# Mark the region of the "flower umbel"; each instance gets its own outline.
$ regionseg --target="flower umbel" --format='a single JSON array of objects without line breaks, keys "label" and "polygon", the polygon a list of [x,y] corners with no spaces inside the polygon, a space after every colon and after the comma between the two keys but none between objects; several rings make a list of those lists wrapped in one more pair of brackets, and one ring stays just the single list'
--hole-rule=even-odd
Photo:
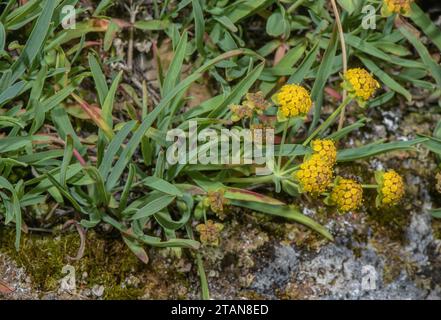
[{"label": "flower umbel", "polygon": [[210,205],[211,210],[222,220],[225,218],[224,210],[224,206],[228,203],[228,201],[224,196],[224,192],[223,190],[220,190],[216,191],[208,192],[208,201]]},{"label": "flower umbel", "polygon": [[386,172],[381,171],[377,171],[375,175],[378,185],[378,195],[376,201],[377,206],[393,206],[397,204],[405,194],[403,179],[399,174],[393,170],[390,170]]},{"label": "flower umbel", "polygon": [[333,171],[331,166],[317,154],[313,154],[311,157],[301,164],[300,169],[293,174],[295,179],[299,181],[300,185],[301,191],[311,193],[316,195],[324,192],[330,184],[332,180],[333,175]]},{"label": "flower umbel", "polygon": [[232,113],[231,121],[235,122],[239,121],[243,119],[252,118],[254,114],[260,115],[268,108],[272,105],[265,99],[264,93],[260,91],[255,93],[247,93],[245,99],[242,104],[234,104],[229,106]]},{"label": "flower umbel", "polygon": [[206,245],[217,246],[219,245],[219,239],[220,233],[223,229],[223,225],[219,223],[215,223],[211,220],[207,220],[205,224],[200,224],[196,226],[196,230],[200,233],[200,241]]},{"label": "flower umbel", "polygon": [[330,201],[332,205],[337,205],[338,211],[345,213],[357,209],[361,206],[363,198],[363,188],[359,183],[354,180],[350,179],[346,179],[338,177],[335,181],[334,187],[330,195]]},{"label": "flower umbel", "polygon": [[383,4],[382,13],[384,16],[388,16],[394,13],[405,15],[409,14],[411,10],[411,4],[415,1],[413,0],[384,0]]},{"label": "flower umbel", "polygon": [[335,165],[337,156],[337,150],[334,141],[333,141],[329,139],[317,139],[312,141],[311,146],[314,154],[316,154],[320,156],[328,165],[332,167]]},{"label": "flower umbel", "polygon": [[349,94],[353,96],[362,107],[374,94],[376,89],[380,87],[379,83],[375,80],[371,74],[364,69],[360,68],[352,68],[347,71],[343,76],[344,81],[342,86],[348,90]]},{"label": "flower umbel", "polygon": [[246,94],[246,98],[243,104],[248,106],[258,114],[262,113],[270,107],[271,105],[265,98],[263,92],[259,91],[255,93],[248,93]]},{"label": "flower umbel", "polygon": [[229,106],[230,109],[232,113],[231,119],[234,123],[243,119],[251,118],[253,114],[253,109],[248,105],[240,105],[234,104]]},{"label": "flower umbel", "polygon": [[279,106],[279,112],[282,117],[289,118],[301,116],[305,116],[310,110],[312,106],[312,101],[309,93],[304,87],[294,84],[288,84],[284,85],[276,95],[276,101]]}]

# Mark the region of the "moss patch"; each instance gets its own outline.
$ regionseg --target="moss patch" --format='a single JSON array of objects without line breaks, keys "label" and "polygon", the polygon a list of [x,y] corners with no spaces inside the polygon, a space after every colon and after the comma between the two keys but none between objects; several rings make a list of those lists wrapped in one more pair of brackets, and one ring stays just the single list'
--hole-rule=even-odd
[{"label": "moss patch", "polygon": [[[0,250],[10,256],[20,267],[24,267],[26,271],[31,277],[35,288],[42,292],[54,291],[59,288],[59,281],[65,276],[61,272],[64,265],[69,264],[75,267],[78,289],[95,285],[101,285],[105,286],[104,298],[137,298],[143,294],[143,290],[128,286],[122,287],[123,281],[133,272],[139,270],[142,266],[123,244],[118,241],[98,238],[96,234],[91,231],[88,235],[88,239],[84,256],[81,260],[76,262],[68,260],[68,256],[75,256],[79,246],[79,238],[77,234],[70,234],[54,237],[35,235],[24,236],[21,243],[20,252],[16,251],[14,247],[14,232],[6,229],[0,236]],[[83,279],[82,274],[87,275]]]},{"label": "moss patch", "polygon": [[169,264],[170,259],[162,257],[157,254],[151,258],[151,263],[146,265],[139,261],[119,238],[103,237],[93,232],[88,233],[85,254],[80,261],[69,261],[68,256],[75,256],[79,246],[79,236],[75,233],[56,236],[26,235],[22,237],[21,247],[19,253],[15,249],[14,244],[15,234],[12,229],[0,228],[0,252],[5,253],[15,261],[19,267],[23,267],[32,279],[33,287],[43,294],[47,292],[57,291],[60,285],[60,280],[65,276],[61,272],[64,265],[69,264],[75,268],[76,272],[77,291],[84,292],[85,289],[89,289],[96,285],[104,286],[103,299],[137,299],[143,297],[157,299],[172,298],[185,298],[188,291],[187,277],[183,274],[176,271],[176,260]]}]

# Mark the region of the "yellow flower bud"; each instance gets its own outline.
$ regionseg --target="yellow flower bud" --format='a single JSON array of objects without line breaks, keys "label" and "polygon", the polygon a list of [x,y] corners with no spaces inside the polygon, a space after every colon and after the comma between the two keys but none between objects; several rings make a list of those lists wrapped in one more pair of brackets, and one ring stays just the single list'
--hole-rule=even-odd
[{"label": "yellow flower bud", "polygon": [[301,163],[300,169],[293,174],[294,178],[299,182],[301,191],[309,193],[316,195],[325,192],[332,180],[333,175],[333,171],[331,166],[318,155],[314,154],[302,164]]},{"label": "yellow flower bud", "polygon": [[335,165],[337,156],[337,150],[334,141],[333,141],[329,139],[317,139],[312,141],[311,146],[314,154],[316,154],[320,156],[328,165],[332,167]]},{"label": "yellow flower bud", "polygon": [[363,188],[359,183],[354,180],[341,178],[340,177],[336,179],[334,187],[330,195],[330,201],[332,205],[337,205],[338,211],[344,213],[358,209],[361,206],[363,198]]},{"label": "yellow flower bud", "polygon": [[276,101],[279,106],[279,112],[283,117],[288,118],[305,116],[310,110],[312,106],[312,101],[309,93],[304,87],[294,84],[288,84],[284,85],[276,95]]},{"label": "yellow flower bud", "polygon": [[413,0],[384,0],[383,4],[383,8],[382,11],[383,15],[388,16],[394,13],[405,15],[409,14],[411,10],[411,4],[415,1]]},{"label": "yellow flower bud", "polygon": [[402,177],[398,173],[393,170],[390,170],[386,172],[376,172],[376,179],[378,183],[378,192],[377,201],[377,206],[393,206],[397,204],[403,197],[405,192],[404,187],[404,183]]},{"label": "yellow flower bud", "polygon": [[344,81],[342,86],[347,89],[350,95],[351,95],[362,105],[371,98],[374,94],[376,89],[380,87],[379,83],[377,82],[369,72],[364,69],[360,68],[351,68],[343,75]]}]

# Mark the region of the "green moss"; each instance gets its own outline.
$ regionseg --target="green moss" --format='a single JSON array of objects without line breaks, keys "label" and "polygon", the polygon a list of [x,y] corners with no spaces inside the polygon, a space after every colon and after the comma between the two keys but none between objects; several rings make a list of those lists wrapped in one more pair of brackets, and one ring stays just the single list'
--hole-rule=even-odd
[{"label": "green moss", "polygon": [[[89,233],[84,257],[79,261],[69,261],[68,256],[75,256],[79,246],[79,236],[74,233],[55,237],[34,235],[27,235],[22,237],[20,251],[16,251],[14,247],[14,231],[2,228],[0,236],[0,251],[11,257],[19,266],[24,268],[31,278],[34,287],[42,292],[53,291],[59,289],[59,281],[65,276],[61,272],[64,265],[69,264],[75,267],[77,278],[77,286],[90,288],[97,284],[105,286],[104,299],[129,298],[138,298],[144,294],[144,289],[128,286],[123,286],[124,281],[131,273],[139,270],[144,267],[121,241],[110,239],[101,239],[93,232]],[[87,273],[85,280],[80,279],[83,273]]]},{"label": "green moss", "polygon": [[71,254],[72,248],[78,248],[79,244],[75,237],[69,235],[62,238],[55,238],[48,242],[47,238],[34,236],[29,237],[23,235],[19,252],[16,251],[14,244],[15,232],[11,229],[0,228],[0,251],[7,254],[21,267],[24,267],[27,273],[31,275],[34,284],[37,289],[47,291],[55,290],[58,286],[57,281],[62,278],[61,269],[66,264],[65,257],[66,253]]},{"label": "green moss", "polygon": [[374,234],[378,235],[383,236],[393,241],[397,241],[403,244],[406,241],[405,236],[405,232],[410,222],[410,217],[409,210],[405,210],[402,206],[397,206],[399,207],[377,209],[375,208],[370,208],[368,218],[368,223],[373,228]]},{"label": "green moss", "polygon": [[437,239],[441,240],[441,219],[432,218],[432,223],[433,235],[436,240]]},{"label": "green moss", "polygon": [[[15,234],[13,229],[0,227],[0,252],[5,253],[16,262],[19,267],[23,267],[31,278],[33,287],[43,294],[52,291],[57,291],[60,285],[60,281],[65,275],[61,273],[62,267],[69,263],[76,269],[77,290],[90,289],[96,285],[105,287],[103,299],[137,299],[143,297],[154,299],[187,299],[189,284],[188,274],[179,271],[180,265],[190,263],[184,258],[178,259],[167,249],[159,249],[152,251],[149,265],[143,264],[128,248],[117,233],[114,237],[100,235],[92,231],[88,231],[86,247],[83,258],[79,261],[69,261],[68,256],[76,256],[80,243],[78,233],[55,235],[23,235],[20,251],[16,251],[14,246]],[[137,281],[127,281],[127,279],[134,279]]]}]

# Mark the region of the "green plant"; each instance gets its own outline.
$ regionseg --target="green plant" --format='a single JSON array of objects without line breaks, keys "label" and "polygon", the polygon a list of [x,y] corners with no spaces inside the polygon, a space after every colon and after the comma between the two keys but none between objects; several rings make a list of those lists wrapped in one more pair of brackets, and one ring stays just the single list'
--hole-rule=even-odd
[{"label": "green plant", "polygon": [[[295,203],[306,190],[300,183],[299,168],[321,151],[314,148],[319,139],[333,141],[336,145],[351,133],[364,127],[369,119],[362,115],[356,122],[335,129],[336,118],[344,119],[344,109],[356,99],[349,84],[335,79],[347,63],[366,67],[366,77],[375,76],[383,89],[375,98],[364,97],[364,108],[378,108],[399,94],[408,101],[413,98],[405,84],[409,82],[439,98],[441,81],[441,69],[404,17],[397,16],[381,17],[375,30],[362,29],[362,4],[373,3],[377,11],[382,10],[380,1],[338,1],[344,10],[341,19],[343,33],[339,31],[324,1],[284,1],[262,0],[228,1],[193,0],[154,2],[147,9],[152,12],[152,19],[137,19],[138,5],[129,6],[130,20],[111,18],[112,5],[119,5],[117,1],[102,0],[95,8],[85,8],[76,0],[31,0],[20,6],[15,0],[10,0],[3,5],[0,21],[0,212],[6,225],[15,224],[17,249],[19,250],[21,233],[28,230],[24,213],[33,216],[41,204],[48,204],[54,211],[57,206],[66,210],[66,219],[76,219],[86,230],[106,223],[118,231],[129,248],[144,262],[149,261],[144,247],[173,247],[177,256],[184,247],[193,250],[201,278],[203,297],[208,299],[208,291],[199,242],[194,234],[194,224],[199,224],[197,237],[211,226],[210,215],[225,219],[223,206],[233,206],[284,218],[308,226],[330,240],[334,239],[328,230],[301,212]],[[173,144],[164,137],[172,128],[187,129],[193,120],[219,133],[224,129],[274,129],[278,139],[270,174],[261,177],[255,174],[256,165],[168,164],[165,151]],[[330,167],[398,150],[414,150],[414,146],[422,143],[430,149],[439,151],[439,129],[434,136],[394,142],[377,141],[353,148],[336,148],[335,163],[325,165]],[[153,89],[145,79],[138,81],[133,60],[133,42],[138,33],[154,39],[151,60],[155,62],[158,87]],[[441,49],[441,43],[437,28],[416,4],[412,4],[409,19],[427,34],[434,46]],[[279,94],[287,83],[302,88],[302,112],[278,112],[283,99]],[[191,108],[187,107],[189,89],[205,81],[213,81],[215,94]],[[66,5],[76,6],[79,20],[75,29],[62,29],[63,9]],[[173,58],[166,64],[156,44],[170,38]],[[264,22],[267,32],[260,41],[254,41],[250,25],[252,21]],[[122,56],[113,44],[117,37],[128,37],[127,58]],[[251,189],[262,185],[275,190],[277,199]],[[340,104],[329,115],[323,109],[325,101]],[[328,197],[331,182],[314,195]],[[338,55],[338,38],[344,38],[345,54]],[[415,60],[406,44],[411,44],[421,58]],[[210,148],[209,142],[201,146],[200,155]],[[204,235],[208,240],[215,245],[218,239]],[[364,188],[371,189],[378,186],[365,183]]]}]

